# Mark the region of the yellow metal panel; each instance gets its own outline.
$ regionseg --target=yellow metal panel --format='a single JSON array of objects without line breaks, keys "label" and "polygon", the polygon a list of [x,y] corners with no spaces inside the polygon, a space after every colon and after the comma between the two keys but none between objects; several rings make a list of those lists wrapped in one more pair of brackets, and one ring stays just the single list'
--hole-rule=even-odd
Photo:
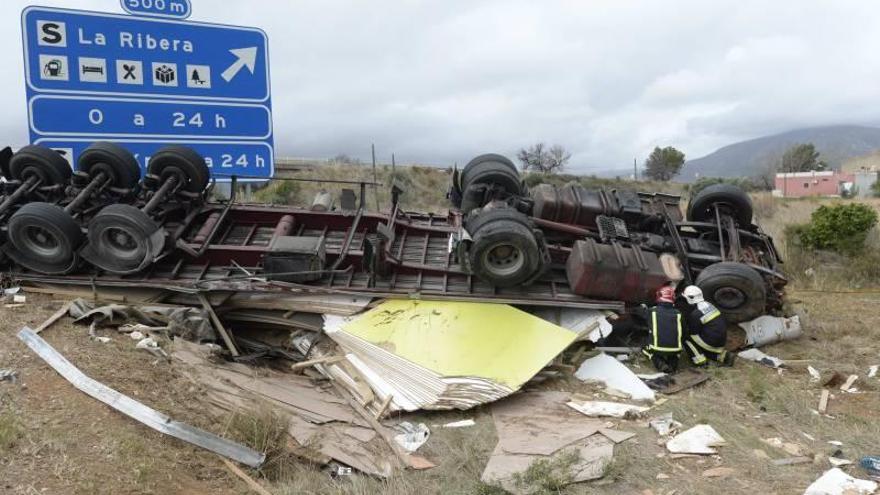
[{"label": "yellow metal panel", "polygon": [[345,325],[343,330],[443,376],[471,376],[488,378],[515,389],[522,385],[574,341],[575,333],[510,306],[501,304],[425,301],[389,300]]}]

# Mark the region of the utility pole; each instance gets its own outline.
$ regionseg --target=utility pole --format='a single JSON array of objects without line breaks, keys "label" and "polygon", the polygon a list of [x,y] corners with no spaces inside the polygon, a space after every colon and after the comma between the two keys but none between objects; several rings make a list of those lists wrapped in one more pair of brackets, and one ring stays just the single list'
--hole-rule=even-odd
[{"label": "utility pole", "polygon": [[634,181],[638,181],[638,180],[637,159],[634,156],[633,163],[633,167],[634,173],[633,177]]},{"label": "utility pole", "polygon": [[396,166],[395,158],[395,154],[393,153],[392,152],[392,157],[391,164],[392,168],[391,169],[391,173],[392,177],[394,177]]}]

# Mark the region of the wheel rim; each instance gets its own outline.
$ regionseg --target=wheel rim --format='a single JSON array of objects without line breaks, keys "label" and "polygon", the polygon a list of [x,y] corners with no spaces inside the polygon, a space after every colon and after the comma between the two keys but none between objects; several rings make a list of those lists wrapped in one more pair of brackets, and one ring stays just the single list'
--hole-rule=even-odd
[{"label": "wheel rim", "polygon": [[718,306],[724,309],[735,309],[741,307],[747,301],[747,297],[743,291],[735,287],[722,287],[715,291],[713,299]]},{"label": "wheel rim", "polygon": [[486,250],[483,256],[483,264],[486,270],[497,276],[508,276],[517,273],[523,266],[525,262],[524,254],[520,248],[512,244],[505,242],[501,242],[492,246]]},{"label": "wheel rim", "polygon": [[102,255],[114,260],[129,262],[133,261],[139,263],[141,262],[146,254],[145,240],[137,237],[128,229],[122,226],[108,226],[101,230],[98,239],[99,249]]},{"label": "wheel rim", "polygon": [[22,239],[23,249],[41,257],[50,258],[60,256],[62,248],[62,244],[56,233],[51,230],[39,225],[30,225],[25,228]]}]

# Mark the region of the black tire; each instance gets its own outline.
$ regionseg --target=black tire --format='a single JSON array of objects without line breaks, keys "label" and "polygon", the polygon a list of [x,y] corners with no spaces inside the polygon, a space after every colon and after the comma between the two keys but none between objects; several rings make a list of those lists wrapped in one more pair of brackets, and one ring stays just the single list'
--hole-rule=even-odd
[{"label": "black tire", "polygon": [[510,160],[500,155],[494,154],[485,154],[477,157],[470,161],[461,173],[461,191],[466,191],[471,184],[493,184],[502,188],[511,195],[522,195],[522,183],[516,168]]},{"label": "black tire", "polygon": [[158,224],[139,209],[131,205],[115,204],[104,208],[92,219],[88,226],[89,254],[82,253],[84,257],[99,268],[111,273],[124,274],[135,272],[153,260],[164,245],[164,234]]},{"label": "black tire", "polygon": [[91,145],[80,155],[77,164],[79,170],[88,174],[93,178],[101,171],[111,178],[110,184],[114,187],[122,189],[134,189],[138,184],[141,177],[141,170],[136,158],[130,151],[114,143],[108,142],[96,142]]},{"label": "black tire", "polygon": [[753,214],[753,208],[751,200],[747,193],[740,188],[730,184],[716,184],[707,187],[700,191],[689,203],[687,214],[687,219],[691,221],[715,221],[715,206],[718,205],[722,210],[734,217],[741,226],[751,225]]},{"label": "black tire", "polygon": [[160,184],[172,176],[176,177],[183,190],[194,193],[201,193],[208,185],[210,178],[210,173],[204,158],[192,149],[184,146],[168,146],[162,148],[150,158],[148,166],[149,174],[154,175],[160,178]]},{"label": "black tire", "polygon": [[72,174],[71,166],[63,156],[56,151],[42,146],[34,145],[28,145],[16,152],[9,161],[7,179],[23,181],[32,176],[37,176],[43,186],[48,186],[62,184],[66,185]]},{"label": "black tire", "polygon": [[767,289],[765,280],[756,270],[744,264],[733,262],[720,262],[707,267],[700,272],[695,282],[702,290],[707,300],[713,303],[722,312],[729,323],[737,323],[751,320],[765,313],[767,301]]},{"label": "black tire", "polygon": [[62,208],[54,204],[39,202],[34,202],[23,205],[10,219],[8,225],[8,237],[10,242],[18,252],[18,261],[26,267],[39,272],[54,274],[66,271],[71,267],[77,250],[82,243],[83,237],[80,227],[70,214]]},{"label": "black tire", "polygon": [[544,260],[541,249],[527,217],[513,209],[499,208],[480,212],[468,220],[467,229],[473,239],[468,250],[468,261],[471,273],[483,281],[498,287],[509,287],[528,283],[543,271]]}]

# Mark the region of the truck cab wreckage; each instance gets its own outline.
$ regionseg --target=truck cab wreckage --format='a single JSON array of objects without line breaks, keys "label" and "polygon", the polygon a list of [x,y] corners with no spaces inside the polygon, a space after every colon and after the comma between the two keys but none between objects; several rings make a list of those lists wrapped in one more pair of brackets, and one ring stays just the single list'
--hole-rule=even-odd
[{"label": "truck cab wreckage", "polygon": [[13,154],[8,148],[0,154],[0,170],[5,179],[0,207],[3,264],[9,276],[23,282],[101,287],[152,287],[184,292],[330,292],[376,297],[495,302],[523,305],[623,310],[626,304],[649,303],[656,288],[670,281],[696,283],[733,323],[780,311],[785,280],[773,241],[753,223],[750,198],[738,188],[724,184],[707,187],[692,198],[683,215],[678,196],[618,189],[592,190],[573,184],[560,187],[542,184],[527,190],[513,162],[497,154],[480,155],[454,174],[449,196],[453,206],[446,216],[405,211],[398,200],[401,191],[395,187],[389,213],[365,210],[365,182],[341,182],[360,186],[360,199],[353,189],[344,189],[338,209],[237,204],[234,177],[229,200],[211,201],[213,187],[205,160],[189,148],[169,145],[151,157],[144,177],[132,153],[117,145],[99,141],[81,155],[75,173],[57,151],[30,145]]}]

